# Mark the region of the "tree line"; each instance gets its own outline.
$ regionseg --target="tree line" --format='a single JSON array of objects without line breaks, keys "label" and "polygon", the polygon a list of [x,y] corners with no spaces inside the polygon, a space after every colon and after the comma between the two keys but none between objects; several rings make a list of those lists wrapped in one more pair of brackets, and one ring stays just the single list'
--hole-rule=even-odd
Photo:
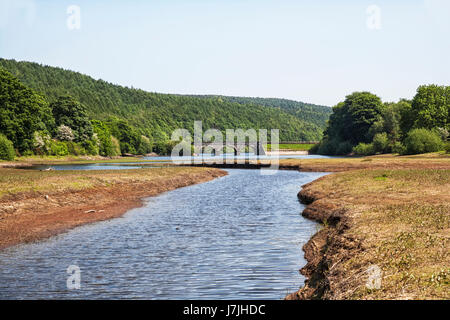
[{"label": "tree line", "polygon": [[[14,60],[0,59],[0,66],[19,79],[24,85],[33,90],[50,104],[65,96],[70,96],[76,101],[85,107],[88,117],[107,124],[112,123],[122,127],[125,126],[124,121],[137,132],[133,133],[134,138],[126,137],[122,140],[114,135],[120,141],[127,153],[138,152],[139,144],[132,145],[130,141],[139,140],[136,136],[146,136],[154,147],[153,151],[160,152],[170,147],[170,135],[176,128],[185,128],[193,132],[194,120],[202,120],[204,129],[215,128],[225,133],[225,129],[280,129],[280,139],[292,141],[305,140],[319,140],[322,136],[323,126],[317,125],[322,114],[324,118],[328,118],[328,114],[319,108],[316,113],[310,111],[311,117],[303,119],[281,108],[264,105],[263,101],[248,102],[211,96],[205,98],[179,95],[148,92],[138,89],[115,85],[102,80],[96,80],[80,73],[30,62],[19,62]],[[308,106],[312,111],[314,106]]]},{"label": "tree line", "polygon": [[341,102],[332,108],[333,112],[330,117],[321,142],[313,148],[311,152],[328,155],[344,155],[352,153],[358,155],[370,155],[382,153],[417,154],[445,150],[449,151],[450,109],[450,86],[425,85],[419,87],[413,99],[409,100],[403,99],[395,103],[391,102],[383,103],[379,97],[369,92],[356,92],[349,95]]},{"label": "tree line", "polygon": [[91,119],[85,106],[72,97],[67,95],[58,97],[55,101],[50,103],[41,95],[24,85],[16,77],[0,67],[0,159],[11,160],[17,155],[52,155],[56,156],[75,155],[91,155],[116,156],[128,153],[135,154],[145,154],[151,152],[153,147],[149,138],[143,135],[126,121],[115,117],[111,117],[104,121]]}]

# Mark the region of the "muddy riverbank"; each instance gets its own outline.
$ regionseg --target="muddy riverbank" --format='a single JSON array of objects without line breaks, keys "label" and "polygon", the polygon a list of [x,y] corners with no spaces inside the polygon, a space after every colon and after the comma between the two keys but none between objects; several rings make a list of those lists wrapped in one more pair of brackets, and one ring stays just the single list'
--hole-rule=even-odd
[{"label": "muddy riverbank", "polygon": [[450,189],[450,169],[386,169],[360,170],[338,173],[323,177],[304,186],[298,195],[301,202],[309,205],[301,215],[322,223],[323,227],[303,247],[307,264],[300,271],[307,279],[303,288],[286,296],[288,300],[307,299],[450,299],[449,277],[450,253],[450,197],[448,193]]},{"label": "muddy riverbank", "polygon": [[0,184],[1,188],[0,201],[0,250],[16,244],[30,242],[55,235],[84,224],[105,220],[121,216],[130,209],[141,206],[143,198],[155,195],[178,188],[207,181],[226,175],[225,171],[217,169],[205,168],[154,168],[150,169],[107,171],[71,172],[56,171],[44,172],[14,169],[0,169]]}]

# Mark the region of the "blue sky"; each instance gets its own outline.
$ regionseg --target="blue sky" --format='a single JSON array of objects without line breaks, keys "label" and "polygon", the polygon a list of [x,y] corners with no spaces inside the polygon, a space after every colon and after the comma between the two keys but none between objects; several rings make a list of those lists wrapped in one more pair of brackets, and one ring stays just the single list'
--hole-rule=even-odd
[{"label": "blue sky", "polygon": [[[394,101],[400,98],[411,98],[419,85],[432,83],[450,85],[450,0],[351,1],[216,0],[112,1],[76,1],[0,0],[0,57],[32,61],[77,71],[115,83],[157,92],[195,94],[215,94],[286,98],[319,104],[334,105],[353,91],[367,90],[377,94],[385,101]],[[66,24],[68,18],[67,9],[68,5],[78,5],[81,11],[81,29],[69,30]],[[369,15],[366,11],[369,5],[376,5],[380,10],[381,30],[369,29],[366,24]]]}]

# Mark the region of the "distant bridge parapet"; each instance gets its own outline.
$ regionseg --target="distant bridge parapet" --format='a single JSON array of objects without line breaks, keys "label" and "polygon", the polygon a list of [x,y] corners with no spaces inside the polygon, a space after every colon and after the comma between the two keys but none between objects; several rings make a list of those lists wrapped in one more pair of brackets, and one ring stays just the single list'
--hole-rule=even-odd
[{"label": "distant bridge parapet", "polygon": [[256,155],[266,155],[266,152],[262,143],[260,142],[238,143],[227,143],[203,142],[202,145],[202,151],[208,148],[212,150],[214,155],[220,155],[223,153],[223,149],[227,147],[233,149],[235,155],[239,155],[241,152],[245,152],[247,146],[249,150],[252,149]]}]

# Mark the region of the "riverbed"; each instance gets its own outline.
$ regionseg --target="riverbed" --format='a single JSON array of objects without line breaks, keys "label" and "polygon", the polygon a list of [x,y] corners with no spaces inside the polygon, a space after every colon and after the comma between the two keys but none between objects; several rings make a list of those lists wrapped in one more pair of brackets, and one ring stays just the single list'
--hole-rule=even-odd
[{"label": "riverbed", "polygon": [[[261,175],[260,170],[228,170],[229,175],[209,182],[174,190],[153,198],[147,198],[145,206],[130,211],[120,218],[83,226],[47,240],[13,247],[0,252],[0,298],[5,299],[238,299],[281,299],[289,292],[296,291],[304,280],[297,270],[305,263],[301,248],[317,230],[317,224],[303,218],[300,214],[304,207],[298,201],[296,196],[301,186],[325,174],[290,171],[279,171],[274,175]],[[81,269],[81,289],[68,289],[66,283],[69,276],[66,271],[71,264]]]}]

